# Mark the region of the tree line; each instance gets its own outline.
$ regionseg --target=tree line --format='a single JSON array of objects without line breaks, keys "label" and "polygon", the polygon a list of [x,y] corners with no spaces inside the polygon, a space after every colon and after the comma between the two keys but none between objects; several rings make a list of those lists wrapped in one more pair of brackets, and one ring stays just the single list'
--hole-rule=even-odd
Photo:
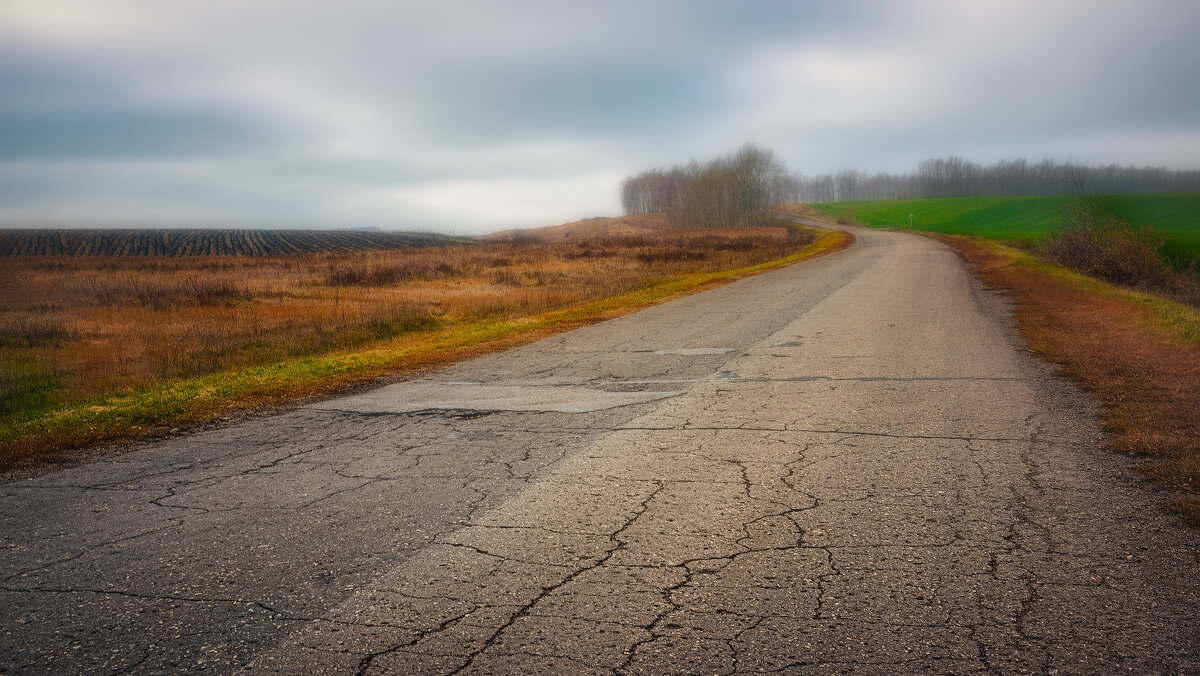
[{"label": "tree line", "polygon": [[620,189],[625,214],[664,212],[677,224],[690,226],[745,225],[760,222],[762,208],[776,203],[821,203],[851,201],[956,197],[1171,192],[1200,190],[1200,171],[1113,165],[1091,167],[1069,162],[1008,160],[985,166],[956,156],[924,160],[909,174],[867,173],[847,169],[834,174],[811,175],[790,172],[772,152],[748,144],[736,153],[707,162],[645,171],[625,179]]},{"label": "tree line", "polygon": [[960,197],[1061,195],[1078,193],[1103,194],[1167,192],[1200,190],[1200,171],[1192,170],[1182,171],[1150,166],[1142,167],[1111,165],[1091,167],[1074,163],[1049,160],[1033,163],[1023,159],[1007,160],[985,165],[953,156],[922,161],[914,172],[906,174],[868,173],[849,170],[811,177],[793,173],[789,178],[790,198],[794,202],[813,203],[872,200]]},{"label": "tree line", "polygon": [[788,200],[792,193],[787,192],[789,175],[783,162],[770,151],[747,144],[735,153],[702,163],[694,161],[685,166],[649,170],[625,179],[620,187],[625,214],[666,213],[673,223],[690,227],[750,226],[765,223],[764,207]]}]

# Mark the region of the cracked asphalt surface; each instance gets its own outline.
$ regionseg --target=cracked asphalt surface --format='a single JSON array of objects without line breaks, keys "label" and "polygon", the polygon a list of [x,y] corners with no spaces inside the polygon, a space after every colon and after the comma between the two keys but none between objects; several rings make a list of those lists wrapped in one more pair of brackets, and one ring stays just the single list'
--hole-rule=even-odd
[{"label": "cracked asphalt surface", "polygon": [[220,672],[496,674],[1117,672],[1200,673],[1200,537],[1156,509],[1163,495],[1134,477],[1134,461],[1105,453],[1093,403],[1025,350],[1011,329],[1004,300],[974,283],[956,254],[932,240],[898,233],[858,230],[851,249],[373,391],[307,405],[272,416],[151,443],[85,465],[8,479],[1,487],[4,556],[0,565],[0,673]]}]

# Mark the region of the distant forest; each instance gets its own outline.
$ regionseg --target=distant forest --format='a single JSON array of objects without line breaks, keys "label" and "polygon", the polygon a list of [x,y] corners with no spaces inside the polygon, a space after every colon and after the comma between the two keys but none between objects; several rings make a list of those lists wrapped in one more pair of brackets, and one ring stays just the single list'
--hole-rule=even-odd
[{"label": "distant forest", "polygon": [[774,203],[821,203],[850,201],[989,196],[1015,196],[1171,192],[1200,190],[1200,170],[1177,171],[1159,167],[1088,166],[1045,160],[1035,164],[1022,159],[983,165],[957,157],[924,160],[911,174],[867,173],[850,170],[814,176],[788,172],[783,162],[770,151],[748,145],[731,155],[706,162],[645,171],[625,179],[620,189],[625,214],[664,212],[678,224],[693,226],[747,225],[759,220],[758,211]]}]

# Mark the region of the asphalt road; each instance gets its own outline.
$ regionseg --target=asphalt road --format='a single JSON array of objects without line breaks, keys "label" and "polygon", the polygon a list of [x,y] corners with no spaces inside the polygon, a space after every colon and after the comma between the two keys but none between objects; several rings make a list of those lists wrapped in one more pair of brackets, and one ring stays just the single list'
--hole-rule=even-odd
[{"label": "asphalt road", "polygon": [[1164,496],[1134,476],[1131,460],[1104,453],[1094,405],[1021,347],[1001,298],[978,287],[952,251],[922,236],[857,230],[858,243],[848,250],[359,395],[314,403],[268,417],[152,443],[86,465],[10,480],[1,486],[0,669],[2,673],[148,673],[192,670],[303,673],[734,673],[1200,672],[1200,537],[1155,508]]}]

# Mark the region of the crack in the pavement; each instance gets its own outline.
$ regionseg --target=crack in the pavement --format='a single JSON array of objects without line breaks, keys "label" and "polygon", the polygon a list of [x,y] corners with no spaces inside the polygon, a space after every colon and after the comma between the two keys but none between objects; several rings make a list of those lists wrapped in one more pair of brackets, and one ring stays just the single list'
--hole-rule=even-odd
[{"label": "crack in the pavement", "polygon": [[71,556],[65,557],[40,565],[20,570],[0,578],[0,583],[6,583],[11,580],[55,567],[62,564],[71,562],[103,548],[137,539],[181,526],[183,521],[177,518],[171,518],[167,524],[145,531],[93,544],[85,547]]},{"label": "crack in the pavement", "polygon": [[[535,605],[540,601],[585,573],[602,565],[625,547],[626,543],[620,537],[623,532],[635,523],[638,518],[648,510],[649,504],[665,487],[665,482],[653,482],[656,487],[640,504],[625,521],[622,525],[607,536],[612,546],[601,556],[576,568],[556,583],[542,588],[533,598],[524,604],[486,638],[481,647],[471,652],[466,658],[465,662],[451,673],[457,673],[472,665],[481,654],[496,643],[500,636],[519,619],[528,615]],[[415,639],[371,653],[363,657],[359,664],[358,674],[365,674],[376,659],[414,645],[427,636],[435,634],[449,626],[454,622],[450,621],[440,628],[422,633]],[[511,560],[507,557],[483,551],[479,553],[503,560]],[[464,545],[456,545],[472,549],[476,548]]]},{"label": "crack in the pavement", "polygon": [[614,431],[668,432],[672,433],[706,431],[737,431],[787,433],[806,433],[840,435],[852,437],[875,437],[924,440],[949,440],[969,442],[976,441],[1005,442],[1028,442],[1028,438],[1014,437],[1001,437],[945,435],[902,434],[856,430],[836,429],[804,428],[788,426],[759,427],[746,424],[725,426],[715,425],[694,426],[687,424],[680,427],[658,427],[624,426],[613,428]]},{"label": "crack in the pavement", "polygon": [[[844,377],[826,376],[797,376],[795,377],[746,377],[708,378],[673,380],[656,380],[648,379],[587,381],[574,386],[598,385],[603,386],[645,385],[714,384],[718,385],[737,384],[826,382],[892,382],[905,383],[928,382],[1023,382],[1024,379],[1015,377],[954,376],[919,376],[899,377],[877,376]],[[771,355],[778,357],[790,357],[790,355]]]},{"label": "crack in the pavement", "polygon": [[451,674],[455,674],[470,666],[483,652],[495,644],[496,640],[518,619],[524,616],[541,600],[586,572],[601,566],[619,551],[623,550],[627,543],[620,538],[621,534],[634,524],[640,516],[648,510],[650,502],[664,490],[666,482],[656,482],[656,487],[640,504],[621,526],[612,533],[609,537],[614,546],[603,556],[588,565],[578,568],[558,583],[546,588],[514,614],[491,635],[484,641],[484,646],[471,654],[467,662]]}]

